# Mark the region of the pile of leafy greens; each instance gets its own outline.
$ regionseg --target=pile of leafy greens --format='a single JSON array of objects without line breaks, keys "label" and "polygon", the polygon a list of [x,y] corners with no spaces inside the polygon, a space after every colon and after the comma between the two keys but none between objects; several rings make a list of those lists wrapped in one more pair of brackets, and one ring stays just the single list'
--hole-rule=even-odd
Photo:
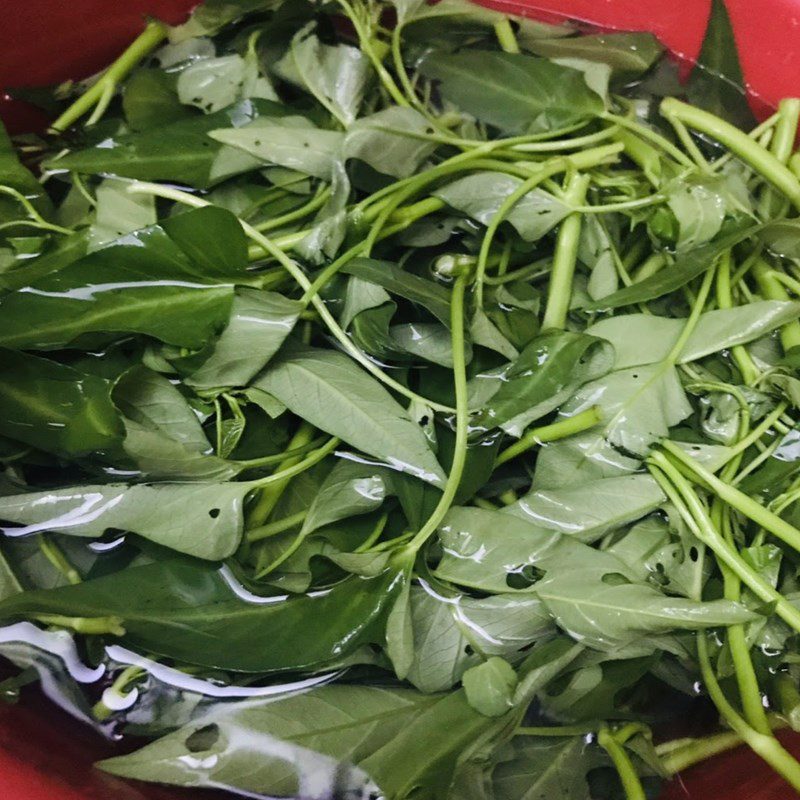
[{"label": "pile of leafy greens", "polygon": [[1,687],[7,699],[36,678],[61,706],[109,736],[130,734],[151,739],[141,750],[100,764],[117,775],[184,786],[225,788],[248,796],[444,800],[598,800],[655,798],[671,774],[745,741],[797,790],[800,768],[772,731],[800,725],[800,221],[800,159],[793,155],[800,101],[789,100],[757,127],[736,84],[741,79],[723,4],[716,2],[699,65],[685,87],[648,33],[591,34],[504,16],[460,0],[337,0],[210,0],[175,29],[154,21],[112,66],[88,83],[58,87],[52,99],[60,113],[47,137],[0,138],[0,288],[0,654],[19,668]]}]

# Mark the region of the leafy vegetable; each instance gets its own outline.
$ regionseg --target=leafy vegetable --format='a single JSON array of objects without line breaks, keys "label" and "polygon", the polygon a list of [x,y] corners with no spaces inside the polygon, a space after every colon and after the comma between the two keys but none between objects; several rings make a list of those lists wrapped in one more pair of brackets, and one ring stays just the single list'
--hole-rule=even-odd
[{"label": "leafy vegetable", "polygon": [[[0,652],[12,666],[1,692],[10,699],[37,678],[54,701],[96,730],[146,739],[141,749],[100,765],[121,777],[263,797],[379,797],[396,800],[652,800],[672,774],[742,740],[799,791],[800,767],[772,730],[798,718],[798,553],[800,549],[800,234],[796,144],[800,101],[789,98],[753,132],[724,4],[714,2],[700,61],[684,88],[650,33],[591,33],[507,15],[464,0],[340,0],[208,0],[175,28],[151,19],[125,52],[93,81],[36,93],[58,115],[47,134],[0,140]],[[720,734],[663,741],[697,715],[722,721]]]}]

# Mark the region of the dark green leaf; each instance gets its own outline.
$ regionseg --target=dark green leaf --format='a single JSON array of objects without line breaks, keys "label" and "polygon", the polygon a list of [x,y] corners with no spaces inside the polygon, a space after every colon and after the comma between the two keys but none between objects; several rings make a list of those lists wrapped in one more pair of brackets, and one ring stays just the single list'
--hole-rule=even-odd
[{"label": "dark green leaf", "polygon": [[712,0],[710,14],[702,47],[688,82],[687,92],[691,102],[747,130],[756,125],[746,97],[744,79],[737,51],[734,33],[724,0]]},{"label": "dark green leaf", "polygon": [[[126,631],[124,641],[142,650],[184,662],[219,669],[246,672],[264,672],[315,668],[353,651],[362,644],[380,641],[383,634],[382,621],[385,608],[394,593],[395,578],[390,572],[373,579],[349,578],[329,591],[293,598],[259,598],[248,594],[215,568],[161,558],[157,563],[134,568],[72,586],[46,591],[28,592],[0,602],[0,617],[6,619],[49,613],[88,617],[120,616]],[[302,647],[297,633],[302,632]]]},{"label": "dark green leaf", "polygon": [[527,48],[537,55],[553,59],[582,59],[606,64],[612,68],[615,77],[624,80],[629,80],[640,75],[650,69],[663,53],[663,48],[654,35],[648,32],[613,32],[604,34],[594,34],[565,38],[549,39],[543,38],[534,40],[528,43]]},{"label": "dark green leaf", "polygon": [[602,99],[588,87],[581,72],[555,64],[547,60],[519,54],[475,50],[452,54],[432,53],[423,60],[418,69],[427,77],[440,81],[440,90],[445,98],[454,103],[462,110],[509,133],[518,133],[553,130],[587,119],[603,111]]},{"label": "dark green leaf", "polygon": [[477,382],[490,381],[498,387],[475,422],[485,428],[500,427],[518,438],[530,423],[555,410],[581,385],[597,378],[609,371],[613,364],[613,351],[602,339],[566,332],[557,331],[545,333],[534,339],[510,365],[501,371],[477,377]]},{"label": "dark green leaf", "polygon": [[585,306],[586,310],[605,310],[648,301],[677,290],[710,268],[719,256],[758,231],[759,226],[747,225],[738,228],[720,238],[680,255],[674,262],[655,274]]},{"label": "dark green leaf", "polygon": [[0,350],[0,433],[48,452],[74,456],[112,448],[119,443],[124,433],[119,415],[110,400],[111,384],[107,381],[49,360],[10,351]]},{"label": "dark green leaf", "polygon": [[235,148],[226,147],[208,137],[208,131],[231,126],[240,127],[261,116],[283,116],[292,110],[266,100],[245,100],[213,114],[202,115],[151,130],[114,137],[94,147],[69,153],[46,163],[47,168],[69,170],[84,173],[106,173],[143,180],[171,180],[202,188],[206,188],[239,173],[258,168],[263,163]]}]

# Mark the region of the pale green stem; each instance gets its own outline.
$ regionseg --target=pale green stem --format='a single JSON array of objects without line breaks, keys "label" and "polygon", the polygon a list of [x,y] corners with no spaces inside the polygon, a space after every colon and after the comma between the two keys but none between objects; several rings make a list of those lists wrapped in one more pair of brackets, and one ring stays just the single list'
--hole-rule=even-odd
[{"label": "pale green stem", "polygon": [[599,406],[593,406],[581,412],[551,424],[529,430],[516,442],[499,454],[494,464],[495,468],[542,444],[566,438],[591,428],[602,420],[601,410]]},{"label": "pale green stem", "polygon": [[133,69],[142,59],[155,49],[167,35],[167,27],[156,20],[149,22],[144,30],[111,66],[106,69],[95,83],[67,109],[63,112],[51,126],[54,131],[62,131],[68,128],[91,109],[97,105],[97,109],[90,119],[91,124],[97,122],[111,98],[116,87]]},{"label": "pale green stem", "polygon": [[[542,325],[543,330],[564,329],[570,302],[582,221],[581,214],[573,213],[563,220],[558,233],[548,294]],[[583,202],[589,183],[589,177],[576,172],[568,182],[564,198],[567,205],[578,205]]]},{"label": "pale green stem", "polygon": [[673,98],[667,98],[662,101],[661,108],[662,115],[671,121],[678,120],[689,127],[718,141],[726,147],[785,195],[796,207],[800,210],[800,181],[783,163],[770,152],[761,146],[745,133],[733,125],[712,114]]}]

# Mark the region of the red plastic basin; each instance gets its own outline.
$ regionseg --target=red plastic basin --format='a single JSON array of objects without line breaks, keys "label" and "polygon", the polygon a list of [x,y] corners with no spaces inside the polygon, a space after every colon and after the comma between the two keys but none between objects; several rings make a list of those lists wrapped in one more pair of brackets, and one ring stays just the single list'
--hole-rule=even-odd
[{"label": "red plastic basin", "polygon": [[[0,32],[0,86],[37,86],[89,75],[110,62],[141,29],[143,15],[150,14],[172,23],[180,21],[194,4],[194,0],[126,0],[110,4],[107,0],[6,0]],[[109,754],[109,746],[60,712],[36,698],[17,707],[0,707],[0,799],[5,800],[158,800],[219,797],[215,793],[177,791],[143,784],[126,784],[92,769],[92,761]],[[727,0],[743,67],[755,110],[762,112],[786,96],[800,96],[800,0]],[[650,30],[679,57],[690,61],[699,50],[711,0],[487,0],[484,4],[512,12],[545,18],[575,18],[607,29]],[[740,748],[689,770],[667,789],[662,800],[789,800],[795,793],[750,751]],[[0,113],[14,133],[42,126],[42,117],[22,104],[2,99]],[[800,755],[800,736],[789,734],[780,738],[796,755]]]}]

